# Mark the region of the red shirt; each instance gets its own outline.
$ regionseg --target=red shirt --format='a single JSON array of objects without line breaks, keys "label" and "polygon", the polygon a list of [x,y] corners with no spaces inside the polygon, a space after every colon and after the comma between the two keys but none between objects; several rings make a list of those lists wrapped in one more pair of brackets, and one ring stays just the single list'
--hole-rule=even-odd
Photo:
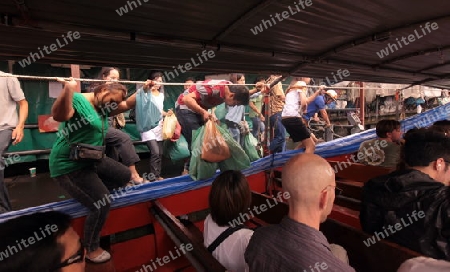
[{"label": "red shirt", "polygon": [[[231,82],[224,80],[205,80],[199,84],[195,84],[185,91],[178,97],[177,102],[181,109],[186,109],[187,107],[183,100],[184,96],[190,93],[195,93],[195,100],[202,108],[206,109],[210,109],[214,107],[223,103],[225,96],[225,85],[221,84],[230,84]],[[203,84],[210,84],[208,85],[201,85]]]}]

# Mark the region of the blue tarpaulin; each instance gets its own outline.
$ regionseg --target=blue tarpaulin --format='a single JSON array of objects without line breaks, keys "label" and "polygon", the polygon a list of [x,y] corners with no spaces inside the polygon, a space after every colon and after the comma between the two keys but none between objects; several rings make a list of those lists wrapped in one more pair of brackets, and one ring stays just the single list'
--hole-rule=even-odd
[{"label": "blue tarpaulin", "polygon": [[[144,202],[200,188],[211,184],[214,178],[200,181],[194,181],[187,175],[177,177],[150,183],[141,186],[126,193],[111,193],[114,198],[111,204],[112,208],[128,206],[138,203]],[[376,137],[374,128],[361,133],[351,135],[328,142],[317,145],[315,153],[325,158],[352,153],[357,151],[362,142]],[[89,211],[74,199],[70,200],[33,207],[0,215],[0,222],[19,216],[32,213],[53,210],[60,211],[68,214],[75,218],[85,216]],[[450,103],[433,109],[423,113],[406,119],[401,122],[403,132],[418,127],[426,127],[439,120],[450,119]],[[289,159],[302,151],[300,150],[293,150],[286,152],[276,154],[262,158],[252,163],[250,167],[242,172],[247,176],[277,167],[283,166]]]}]

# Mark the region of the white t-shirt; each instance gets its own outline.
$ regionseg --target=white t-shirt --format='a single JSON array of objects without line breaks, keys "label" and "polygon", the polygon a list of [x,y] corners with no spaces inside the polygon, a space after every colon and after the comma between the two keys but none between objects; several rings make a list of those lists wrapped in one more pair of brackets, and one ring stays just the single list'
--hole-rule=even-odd
[{"label": "white t-shirt", "polygon": [[301,116],[299,112],[300,104],[300,96],[301,90],[292,90],[287,93],[285,97],[285,104],[283,108],[282,115],[282,117],[299,117]]},{"label": "white t-shirt", "polygon": [[[157,141],[163,141],[162,132],[163,119],[161,117],[161,119],[156,127],[148,131],[141,133],[141,140],[144,141],[156,140]],[[164,93],[159,93],[158,97],[152,94],[154,93],[151,94],[155,102],[155,104],[160,111],[161,112],[163,111],[164,97]]]},{"label": "white t-shirt", "polygon": [[[15,127],[18,123],[17,102],[26,99],[20,85],[19,81],[14,77],[0,77],[0,106],[1,110],[0,119],[0,130],[10,129]],[[0,75],[7,75],[9,74],[0,71]]]},{"label": "white t-shirt", "polygon": [[[253,230],[247,229],[240,229],[232,234],[219,245],[212,254],[228,271],[237,272],[244,272],[249,271],[248,266],[245,262],[244,254],[248,244],[253,234]],[[208,215],[204,222],[204,230],[203,234],[204,238],[204,245],[207,247],[224,231],[229,227],[220,227],[212,220],[211,215]]]}]

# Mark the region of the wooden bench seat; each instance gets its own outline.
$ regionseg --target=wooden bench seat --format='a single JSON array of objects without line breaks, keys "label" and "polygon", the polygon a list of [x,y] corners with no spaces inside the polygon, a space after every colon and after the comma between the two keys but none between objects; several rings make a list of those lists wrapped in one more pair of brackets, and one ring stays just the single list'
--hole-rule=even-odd
[{"label": "wooden bench seat", "polygon": [[360,182],[365,182],[372,178],[379,176],[387,174],[395,170],[393,168],[389,168],[376,166],[370,166],[358,163],[354,163],[334,161],[328,161],[333,169],[335,170],[336,179],[343,179]]},{"label": "wooden bench seat", "polygon": [[188,252],[185,256],[189,261],[196,271],[206,271],[204,272],[213,271],[226,271],[225,267],[221,265],[205,247],[203,243],[203,234],[194,224],[187,221],[182,222],[174,216],[158,201],[153,201],[151,210],[156,219],[163,227],[172,240],[178,248],[182,244],[186,245],[190,244],[193,246],[193,250]]}]

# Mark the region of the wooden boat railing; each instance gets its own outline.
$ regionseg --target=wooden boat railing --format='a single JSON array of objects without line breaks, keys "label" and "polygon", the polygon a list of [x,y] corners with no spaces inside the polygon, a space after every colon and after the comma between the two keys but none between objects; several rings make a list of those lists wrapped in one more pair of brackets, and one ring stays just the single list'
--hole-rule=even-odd
[{"label": "wooden boat railing", "polygon": [[194,268],[198,271],[206,271],[204,272],[213,271],[226,271],[225,267],[221,265],[205,247],[203,243],[203,234],[195,225],[187,220],[183,220],[183,223],[173,215],[158,201],[153,201],[151,210],[156,219],[161,225],[178,248],[183,244],[186,245],[191,244],[194,249],[184,254]]}]

